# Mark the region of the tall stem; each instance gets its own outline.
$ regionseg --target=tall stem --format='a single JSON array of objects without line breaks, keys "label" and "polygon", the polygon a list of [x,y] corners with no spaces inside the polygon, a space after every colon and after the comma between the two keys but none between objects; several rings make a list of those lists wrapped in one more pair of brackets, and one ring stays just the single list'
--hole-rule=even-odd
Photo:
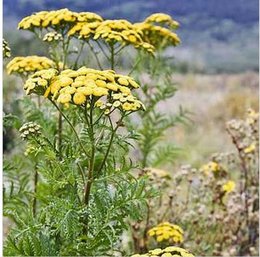
[{"label": "tall stem", "polygon": [[62,146],[62,116],[61,112],[58,112],[58,144],[59,160],[63,159],[62,158],[62,148],[61,150]]},{"label": "tall stem", "polygon": [[[88,123],[89,127],[88,132],[89,130],[89,135],[91,143],[91,154],[89,162],[87,182],[85,186],[84,201],[85,205],[88,206],[91,188],[93,180],[94,165],[95,159],[95,141],[93,123],[93,114],[94,102],[92,98],[90,109],[89,123],[86,114],[86,119]],[[85,110],[85,114],[87,110],[87,108],[86,107]]]},{"label": "tall stem", "polygon": [[38,176],[39,176],[38,173],[37,168],[37,164],[35,164],[35,170],[33,183],[34,183],[33,187],[34,185],[33,191],[34,193],[32,207],[33,214],[34,218],[36,216],[37,202],[36,194],[37,192]]},{"label": "tall stem", "polygon": [[99,69],[103,70],[101,63],[98,57],[98,53],[96,52],[94,48],[90,43],[89,41],[87,42],[96,60],[97,64],[99,68]]},{"label": "tall stem", "polygon": [[[121,124],[122,121],[124,117],[124,115],[122,115],[121,119],[117,122],[117,126],[113,129],[111,134],[109,144],[103,160],[100,167],[98,172],[100,172],[103,168],[105,164],[109,154],[113,141],[115,134],[117,130]],[[113,125],[110,117],[108,117],[110,122],[111,128],[113,128]]]},{"label": "tall stem", "polygon": [[115,57],[114,50],[114,45],[112,42],[110,45],[111,51],[111,55],[110,59],[111,65],[111,69],[114,70],[114,55]]}]

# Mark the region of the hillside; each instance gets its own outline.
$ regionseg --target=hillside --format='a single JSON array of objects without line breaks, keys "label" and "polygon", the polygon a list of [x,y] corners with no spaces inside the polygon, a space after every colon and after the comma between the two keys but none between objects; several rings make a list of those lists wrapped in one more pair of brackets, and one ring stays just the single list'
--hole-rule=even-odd
[{"label": "hillside", "polygon": [[23,17],[30,14],[35,11],[57,9],[66,7],[72,10],[79,11],[93,11],[99,13],[105,18],[125,18],[134,22],[141,20],[151,13],[158,12],[163,12],[168,13],[177,19],[181,23],[181,27],[179,31],[183,43],[179,50],[170,51],[167,53],[175,55],[177,60],[188,69],[195,69],[200,71],[217,72],[222,71],[237,72],[247,70],[258,70],[258,0],[206,0],[175,0],[171,1],[163,0],[131,0],[115,0],[111,1],[97,0],[89,0],[85,1],[79,0],[65,0],[61,1],[43,0],[4,0],[3,8],[4,14],[4,34],[8,36],[8,31],[15,28],[19,20]]}]

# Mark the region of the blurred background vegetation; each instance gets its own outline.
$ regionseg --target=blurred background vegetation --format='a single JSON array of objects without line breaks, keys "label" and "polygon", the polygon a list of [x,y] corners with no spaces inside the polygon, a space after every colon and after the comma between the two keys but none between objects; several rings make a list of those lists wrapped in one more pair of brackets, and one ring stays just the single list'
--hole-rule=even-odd
[{"label": "blurred background vegetation", "polygon": [[218,73],[220,72],[237,73],[249,70],[258,71],[258,0],[206,0],[175,0],[171,1],[163,0],[80,0],[64,0],[60,1],[44,0],[4,0],[3,4],[4,18],[4,36],[10,43],[14,55],[27,55],[28,53],[43,54],[44,49],[39,44],[39,42],[31,40],[32,35],[25,32],[17,33],[16,29],[18,21],[23,17],[36,11],[57,9],[65,7],[75,11],[89,11],[96,12],[105,18],[112,19],[124,18],[134,22],[140,21],[150,14],[156,12],[164,12],[171,15],[180,22],[181,26],[179,30],[179,34],[182,40],[182,45],[175,49],[168,49],[166,55],[175,57],[172,61],[177,70],[182,72]]}]

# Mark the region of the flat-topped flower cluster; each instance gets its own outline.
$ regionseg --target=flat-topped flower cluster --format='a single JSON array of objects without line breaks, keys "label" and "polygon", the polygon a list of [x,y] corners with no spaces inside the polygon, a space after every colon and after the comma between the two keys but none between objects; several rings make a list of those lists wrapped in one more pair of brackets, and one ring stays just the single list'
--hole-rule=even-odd
[{"label": "flat-topped flower cluster", "polygon": [[51,68],[55,66],[55,63],[47,57],[39,56],[33,55],[35,56],[17,57],[16,57],[9,62],[7,66],[7,70],[8,74],[16,73],[26,75],[28,75],[37,71]]},{"label": "flat-topped flower cluster", "polygon": [[160,224],[159,224],[148,231],[148,235],[155,238],[157,242],[167,241],[168,242],[179,243],[183,242],[183,232],[182,228],[177,225],[169,223],[170,222],[164,222]]},{"label": "flat-topped flower cluster", "polygon": [[151,249],[148,253],[142,254],[137,254],[130,256],[133,257],[146,257],[150,256],[150,257],[154,256],[169,257],[173,256],[175,257],[179,256],[186,257],[193,257],[195,256],[188,251],[182,248],[173,246],[169,246],[164,249],[159,248],[152,250]]},{"label": "flat-topped flower cluster", "polygon": [[90,100],[94,99],[96,106],[102,109],[106,109],[106,112],[112,111],[116,108],[126,111],[136,111],[140,109],[144,109],[144,105],[137,98],[132,95],[131,90],[135,89],[139,87],[138,83],[134,81],[131,77],[124,75],[117,74],[112,70],[107,70],[101,71],[88,68],[84,66],[77,70],[67,69],[59,73],[57,69],[51,69],[39,71],[32,75],[25,83],[24,88],[27,94],[31,94],[34,93],[38,95],[43,95],[48,98],[59,103],[64,104],[86,105],[90,103]]},{"label": "flat-topped flower cluster", "polygon": [[147,17],[143,22],[133,24],[125,19],[111,20],[105,20],[100,16],[94,13],[88,12],[73,12],[67,9],[61,9],[54,11],[44,11],[38,12],[26,17],[19,23],[18,28],[28,30],[34,31],[38,29],[42,30],[47,29],[49,34],[51,28],[52,30],[62,32],[62,34],[84,40],[102,40],[111,45],[118,43],[124,45],[133,45],[136,49],[144,50],[150,53],[154,53],[157,47],[165,47],[171,45],[175,46],[179,44],[180,40],[178,36],[174,31],[178,28],[179,23],[166,14],[160,13],[153,14]]}]

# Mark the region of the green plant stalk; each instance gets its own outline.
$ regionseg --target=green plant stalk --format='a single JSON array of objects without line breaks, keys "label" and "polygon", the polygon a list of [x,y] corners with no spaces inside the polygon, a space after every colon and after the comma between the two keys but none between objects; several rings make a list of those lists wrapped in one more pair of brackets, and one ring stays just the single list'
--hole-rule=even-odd
[{"label": "green plant stalk", "polygon": [[58,112],[58,146],[59,160],[63,159],[62,158],[62,116],[61,112]]},{"label": "green plant stalk", "polygon": [[105,164],[109,154],[110,150],[112,146],[113,140],[116,133],[116,132],[120,126],[121,123],[124,117],[124,116],[123,114],[121,118],[117,123],[117,124],[115,128],[113,128],[113,126],[110,116],[109,119],[112,130],[112,132],[110,138],[109,144],[103,160],[101,164],[98,172],[100,172],[103,168]]},{"label": "green plant stalk", "polygon": [[59,107],[54,101],[50,100],[52,103],[61,114],[62,116],[67,122],[73,131],[75,135],[80,146],[85,154],[85,155],[89,157],[89,155],[83,145],[78,135],[78,134],[73,125],[70,121],[62,111]]},{"label": "green plant stalk", "polygon": [[95,138],[93,124],[93,115],[94,101],[92,98],[91,102],[90,111],[89,121],[88,122],[87,113],[87,109],[85,106],[85,116],[89,127],[88,132],[89,130],[89,135],[91,142],[91,154],[89,162],[88,173],[87,182],[85,186],[84,199],[84,203],[87,207],[88,206],[90,195],[91,188],[93,180],[94,165],[95,159],[95,148],[96,150],[95,143]]},{"label": "green plant stalk", "polygon": [[99,69],[103,70],[101,63],[98,57],[98,54],[95,50],[93,46],[91,45],[89,41],[87,41],[87,43],[91,50],[95,58],[98,65]]},{"label": "green plant stalk", "polygon": [[36,217],[37,202],[36,195],[37,191],[38,177],[37,164],[35,166],[34,181],[34,194],[32,206],[33,212],[33,216]]},{"label": "green plant stalk", "polygon": [[114,58],[115,56],[114,49],[114,45],[112,42],[110,45],[111,52],[110,61],[111,65],[111,69],[114,70],[114,66],[115,62]]},{"label": "green plant stalk", "polygon": [[78,64],[79,59],[83,50],[85,42],[83,40],[81,43],[80,49],[74,64],[73,68],[76,69]]}]

